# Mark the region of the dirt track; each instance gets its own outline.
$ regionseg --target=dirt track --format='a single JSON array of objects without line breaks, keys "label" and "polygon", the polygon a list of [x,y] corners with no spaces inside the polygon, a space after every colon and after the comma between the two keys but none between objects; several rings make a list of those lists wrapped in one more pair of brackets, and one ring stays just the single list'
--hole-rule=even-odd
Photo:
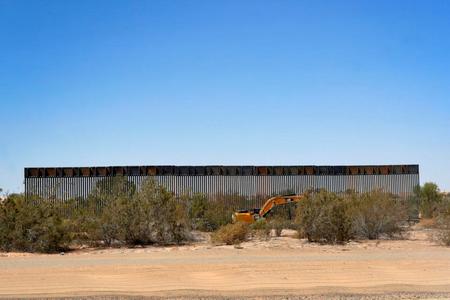
[{"label": "dirt track", "polygon": [[199,243],[191,246],[136,249],[81,250],[63,255],[12,254],[0,253],[0,297],[39,297],[113,295],[183,297],[274,297],[290,298],[294,295],[312,299],[320,299],[323,295],[356,294],[359,298],[366,294],[378,294],[382,299],[420,297],[428,299],[446,297],[450,298],[450,248],[437,246],[428,241],[424,231],[416,231],[409,240],[351,243],[344,246],[322,246],[289,237],[276,238],[270,241],[244,243],[241,250],[230,246],[211,247],[208,243]]}]

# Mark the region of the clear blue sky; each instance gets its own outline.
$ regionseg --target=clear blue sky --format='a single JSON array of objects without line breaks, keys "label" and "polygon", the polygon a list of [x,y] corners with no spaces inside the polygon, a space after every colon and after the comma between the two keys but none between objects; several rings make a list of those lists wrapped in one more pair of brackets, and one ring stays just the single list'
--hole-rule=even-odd
[{"label": "clear blue sky", "polygon": [[157,1],[0,1],[0,187],[9,192],[21,191],[23,187],[23,167],[37,166],[132,165],[157,164],[201,165],[206,164],[386,164],[419,163],[422,182],[435,181],[445,190],[450,190],[450,1]]}]

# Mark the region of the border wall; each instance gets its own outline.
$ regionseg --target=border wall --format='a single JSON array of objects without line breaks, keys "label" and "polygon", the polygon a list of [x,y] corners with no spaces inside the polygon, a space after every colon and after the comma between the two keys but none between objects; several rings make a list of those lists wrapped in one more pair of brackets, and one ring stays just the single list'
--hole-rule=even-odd
[{"label": "border wall", "polygon": [[301,193],[313,189],[324,189],[338,193],[353,189],[357,192],[369,192],[375,190],[382,190],[402,197],[406,197],[412,194],[415,186],[419,185],[419,165],[378,165],[376,166],[127,166],[93,167],[43,168],[25,168],[24,173],[25,193],[27,197],[34,195],[47,199],[62,201],[73,199],[80,201],[87,198],[95,189],[100,181],[104,184],[112,181],[114,177],[123,176],[133,183],[138,191],[147,178],[152,178],[178,196],[185,194],[202,193],[212,199],[221,195],[233,195],[250,199],[247,209],[257,205],[268,196],[284,193]]}]

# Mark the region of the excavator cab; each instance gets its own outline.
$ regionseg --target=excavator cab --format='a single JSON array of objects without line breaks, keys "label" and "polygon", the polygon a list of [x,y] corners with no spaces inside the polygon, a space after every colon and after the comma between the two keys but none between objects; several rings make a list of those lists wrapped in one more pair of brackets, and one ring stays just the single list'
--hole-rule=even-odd
[{"label": "excavator cab", "polygon": [[244,210],[240,210],[234,213],[233,212],[232,219],[233,223],[239,222],[250,223],[248,224],[253,223],[260,218],[259,211],[261,210],[258,208],[259,209]]}]

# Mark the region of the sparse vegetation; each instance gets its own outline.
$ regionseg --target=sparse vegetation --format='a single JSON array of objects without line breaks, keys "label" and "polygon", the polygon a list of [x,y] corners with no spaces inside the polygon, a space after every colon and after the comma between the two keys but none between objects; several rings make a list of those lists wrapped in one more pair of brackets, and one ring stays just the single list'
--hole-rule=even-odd
[{"label": "sparse vegetation", "polygon": [[353,230],[355,235],[360,238],[373,239],[378,239],[381,235],[385,235],[391,237],[400,235],[404,230],[402,226],[408,218],[407,207],[403,201],[386,193],[377,191],[375,192],[367,193],[360,195],[354,195],[351,202],[352,206]]},{"label": "sparse vegetation", "polygon": [[436,184],[428,182],[421,187],[419,185],[415,190],[415,198],[419,208],[422,219],[420,223],[422,227],[435,229],[437,232],[434,236],[435,240],[439,243],[446,246],[450,246],[450,194],[446,194],[441,192]]},{"label": "sparse vegetation", "polygon": [[279,217],[273,217],[268,219],[268,227],[275,232],[275,236],[280,237],[283,229],[295,229],[296,227],[293,221],[277,216]]},{"label": "sparse vegetation", "polygon": [[438,242],[446,246],[450,246],[450,196],[448,195],[444,195],[440,204],[440,205],[437,210],[436,225],[436,226],[439,230],[437,237]]},{"label": "sparse vegetation", "polygon": [[239,222],[232,224],[227,224],[221,227],[215,232],[211,235],[211,241],[215,244],[222,244],[231,245],[238,244],[246,240],[250,232],[250,228],[248,224]]},{"label": "sparse vegetation", "polygon": [[[335,244],[344,243],[352,239],[378,239],[382,237],[390,238],[402,235],[411,209],[411,202],[379,191],[365,194],[358,194],[350,191],[339,195],[322,190],[307,192],[304,200],[296,204],[277,207],[266,218],[249,225],[242,223],[231,224],[231,216],[235,209],[230,203],[235,195],[221,195],[210,201],[205,195],[198,194],[178,199],[164,188],[152,180],[145,182],[139,191],[125,177],[117,177],[108,181],[99,181],[95,190],[87,200],[61,203],[36,199],[25,200],[24,195],[9,195],[0,205],[0,250],[7,251],[51,252],[67,250],[70,244],[87,244],[95,246],[128,246],[158,244],[178,244],[190,239],[190,229],[205,231],[213,231],[212,241],[217,244],[235,244],[246,240],[249,236],[267,239],[273,230],[278,237],[284,229],[297,229],[300,236],[314,242]],[[437,236],[439,243],[450,246],[450,196],[441,194],[435,184],[426,184],[416,190],[416,198],[422,215],[432,215],[428,220],[439,232]],[[240,205],[244,204],[243,199],[239,198]],[[295,215],[295,220],[290,220],[291,215]]]},{"label": "sparse vegetation", "polygon": [[446,246],[450,246],[450,218],[446,218],[445,223],[442,224],[443,228],[441,229],[437,235],[437,239],[439,243]]},{"label": "sparse vegetation", "polygon": [[270,238],[271,231],[271,227],[265,219],[259,219],[254,223],[250,225],[251,233],[252,237],[255,237],[261,239],[266,239],[266,240]]},{"label": "sparse vegetation", "polygon": [[[44,201],[25,200],[23,195],[11,195],[7,200],[0,204],[0,249],[7,251],[16,250],[34,252],[53,252],[67,249],[70,241],[82,244],[113,246],[120,245],[177,244],[189,239],[188,220],[184,209],[175,199],[172,194],[151,180],[144,183],[140,191],[136,193],[125,178],[117,178],[108,189],[103,182],[98,183],[96,190],[82,206],[78,207],[73,203],[65,203],[58,206]],[[66,207],[71,207],[70,215],[66,216],[63,212]]]}]

